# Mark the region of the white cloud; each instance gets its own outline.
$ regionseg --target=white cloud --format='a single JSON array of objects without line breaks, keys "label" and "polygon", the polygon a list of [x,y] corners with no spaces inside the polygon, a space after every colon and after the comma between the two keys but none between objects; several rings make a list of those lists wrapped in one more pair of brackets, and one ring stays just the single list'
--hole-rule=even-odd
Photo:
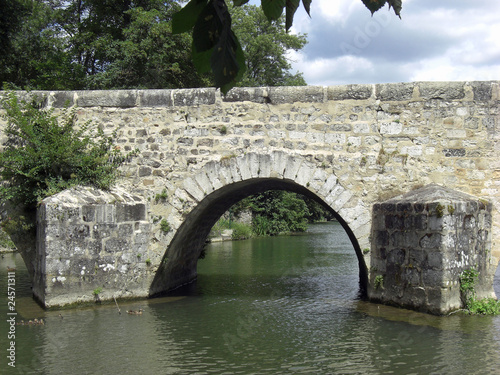
[{"label": "white cloud", "polygon": [[408,81],[478,81],[499,80],[500,64],[493,65],[479,66],[468,64],[458,64],[447,56],[444,56],[439,58],[420,61],[412,67]]},{"label": "white cloud", "polygon": [[308,71],[309,73],[308,79],[316,85],[332,85],[339,82],[344,83],[349,83],[353,75],[357,74],[357,72],[363,71],[365,75],[372,73],[374,69],[373,63],[367,59],[354,56],[345,56],[334,58],[321,58],[311,61],[302,61],[299,55],[295,67],[300,71]]},{"label": "white cloud", "polygon": [[402,21],[387,7],[376,12],[373,17],[360,0],[314,0],[311,4],[311,18],[300,8],[296,14],[292,31],[308,34],[308,45],[299,53],[292,54],[293,70],[303,72],[306,81],[312,85],[327,85],[351,83],[372,83],[439,80],[500,80],[500,0],[403,0]]}]

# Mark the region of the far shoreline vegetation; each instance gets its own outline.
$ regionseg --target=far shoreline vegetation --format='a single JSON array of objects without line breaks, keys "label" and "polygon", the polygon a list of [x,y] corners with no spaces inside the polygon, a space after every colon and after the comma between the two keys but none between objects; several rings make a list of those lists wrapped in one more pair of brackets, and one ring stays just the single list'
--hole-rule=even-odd
[{"label": "far shoreline vegetation", "polygon": [[[272,190],[247,197],[231,207],[217,222],[213,227],[208,239],[220,237],[223,231],[232,229],[231,240],[240,240],[254,237],[271,236],[304,232],[310,223],[334,220],[334,214],[314,200],[293,192],[277,190]],[[246,220],[241,217],[245,212],[247,216]]]}]

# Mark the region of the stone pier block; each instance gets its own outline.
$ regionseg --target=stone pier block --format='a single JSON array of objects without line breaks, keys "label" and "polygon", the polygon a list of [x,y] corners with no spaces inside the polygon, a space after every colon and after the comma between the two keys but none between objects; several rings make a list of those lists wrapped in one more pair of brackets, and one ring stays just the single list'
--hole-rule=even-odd
[{"label": "stone pier block", "polygon": [[371,265],[368,296],[371,300],[436,314],[444,314],[462,307],[459,278],[462,272],[468,269],[476,269],[479,274],[475,287],[479,298],[495,296],[492,288],[495,269],[491,264],[491,204],[478,198],[437,185],[432,184],[404,195],[373,205],[373,212]]},{"label": "stone pier block", "polygon": [[150,237],[151,225],[147,219],[147,204],[137,197],[120,190],[105,192],[89,188],[78,187],[70,189],[45,199],[42,203],[37,216],[38,234],[36,247],[35,280],[33,290],[35,297],[46,307],[59,307],[69,304],[93,302],[95,299],[106,300],[123,297],[147,297],[152,275],[147,266],[149,257],[147,243]]}]

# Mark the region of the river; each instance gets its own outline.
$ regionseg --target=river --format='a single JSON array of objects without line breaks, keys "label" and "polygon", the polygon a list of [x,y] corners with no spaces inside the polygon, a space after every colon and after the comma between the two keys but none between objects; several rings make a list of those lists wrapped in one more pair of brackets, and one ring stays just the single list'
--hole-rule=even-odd
[{"label": "river", "polygon": [[[438,317],[365,302],[359,299],[358,266],[354,251],[346,234],[337,222],[310,225],[307,234],[211,244],[207,247],[206,258],[198,262],[198,280],[166,297],[120,304],[121,315],[114,304],[58,311],[43,311],[31,298],[27,272],[19,255],[7,254],[0,261],[1,306],[0,339],[1,356],[0,374],[310,374],[498,374],[500,369],[500,317],[473,317],[456,314],[448,317]],[[15,326],[15,369],[8,366],[9,341],[8,334],[7,267],[15,264],[16,320],[43,318],[45,325]],[[125,310],[144,310],[143,315],[128,315]]]}]

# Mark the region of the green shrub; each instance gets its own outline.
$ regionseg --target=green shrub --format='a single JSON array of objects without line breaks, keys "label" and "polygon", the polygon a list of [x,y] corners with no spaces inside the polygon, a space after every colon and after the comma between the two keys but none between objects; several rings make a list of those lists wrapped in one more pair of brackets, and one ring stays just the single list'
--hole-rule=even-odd
[{"label": "green shrub", "polygon": [[477,299],[475,289],[475,281],[479,274],[475,269],[465,269],[460,276],[460,288],[462,299],[466,309],[471,314],[494,315],[500,314],[500,301],[493,298],[489,298]]},{"label": "green shrub", "polygon": [[257,194],[247,199],[247,205],[255,215],[252,223],[254,231],[257,235],[277,235],[282,233],[295,232],[303,232],[307,230],[308,222],[308,218],[310,214],[307,204],[301,197],[294,193],[286,191],[268,191],[263,193]]},{"label": "green shrub", "polygon": [[161,193],[155,195],[155,202],[156,204],[161,201],[165,201],[168,197],[168,194],[166,189],[163,189]]},{"label": "green shrub", "polygon": [[500,314],[500,302],[493,298],[478,299],[480,300],[474,299],[469,301],[469,303],[467,307],[470,313],[473,314],[492,315],[496,315]]},{"label": "green shrub", "polygon": [[247,239],[252,237],[252,227],[246,224],[237,222],[233,222],[232,225],[232,231],[233,229],[232,235],[232,239],[240,240],[241,239]]},{"label": "green shrub", "polygon": [[160,228],[163,233],[166,234],[171,230],[170,224],[164,219],[162,219],[160,223]]},{"label": "green shrub", "polygon": [[271,231],[272,223],[267,217],[259,215],[258,215],[253,218],[252,224],[253,230],[253,232],[258,236],[264,236],[270,233]]},{"label": "green shrub", "polygon": [[16,247],[14,243],[12,241],[10,237],[3,227],[1,230],[0,228],[0,248],[13,249],[17,248]]},{"label": "green shrub", "polygon": [[374,287],[375,289],[382,288],[383,290],[384,279],[383,275],[377,275],[374,280]]},{"label": "green shrub", "polygon": [[0,199],[12,201],[33,208],[44,198],[76,185],[85,185],[108,190],[118,177],[118,167],[138,151],[122,155],[119,148],[113,144],[112,137],[105,136],[102,130],[89,121],[76,125],[76,108],[65,108],[59,115],[55,115],[53,108],[43,108],[39,98],[32,97],[28,100],[19,100],[14,92],[7,91],[0,102],[5,112],[3,116],[7,124],[4,130],[7,140],[0,155],[0,177],[4,182],[0,188]]}]

